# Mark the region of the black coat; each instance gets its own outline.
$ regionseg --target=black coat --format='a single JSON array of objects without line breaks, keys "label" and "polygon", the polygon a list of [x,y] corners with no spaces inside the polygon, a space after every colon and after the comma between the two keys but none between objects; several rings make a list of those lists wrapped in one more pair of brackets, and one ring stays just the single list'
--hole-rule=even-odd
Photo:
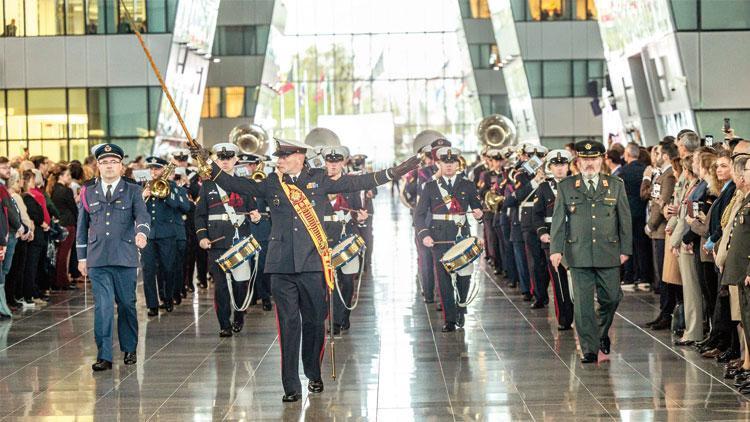
[{"label": "black coat", "polygon": [[[532,229],[538,237],[550,233],[553,214],[554,210],[556,195],[557,182],[553,179],[546,181],[540,185],[535,194],[535,198],[532,213]],[[549,249],[549,243],[542,243],[542,248]]]},{"label": "black coat", "polygon": [[[322,262],[311,237],[286,195],[276,173],[270,174],[265,180],[258,182],[245,178],[232,176],[224,172],[214,163],[212,175],[217,184],[227,191],[265,199],[270,207],[271,221],[271,230],[265,267],[265,273],[290,274],[305,272],[322,272]],[[336,180],[329,178],[323,169],[312,169],[305,167],[294,185],[301,189],[313,206],[319,221],[323,222],[329,194],[371,189],[390,180],[385,171],[352,176],[345,175]],[[284,182],[292,184],[291,177],[285,174]]]},{"label": "black coat", "polygon": [[[456,238],[459,228],[453,221],[434,220],[430,217],[434,214],[452,214],[446,204],[438,186],[440,182],[446,192],[458,201],[460,208],[460,212],[465,212],[469,209],[481,209],[482,207],[475,185],[463,176],[459,175],[454,183],[452,190],[448,188],[442,178],[428,182],[425,186],[416,208],[415,215],[415,220],[417,231],[417,235],[420,241],[428,235],[436,241],[450,241]],[[464,224],[461,230],[461,236],[469,236],[469,224]]]},{"label": "black coat", "polygon": [[631,213],[631,217],[634,219],[638,218],[645,219],[647,201],[641,200],[640,191],[641,185],[645,168],[643,164],[638,161],[634,161],[621,167],[621,172],[617,175],[622,178],[625,186],[626,193],[630,207]]},{"label": "black coat", "polygon": [[28,193],[23,195],[23,200],[26,207],[29,217],[34,223],[35,228],[34,231],[34,240],[30,243],[40,246],[46,246],[47,241],[46,238],[46,234],[41,226],[44,222],[44,215],[42,206]]},{"label": "black coat", "polygon": [[51,198],[59,214],[59,223],[63,226],[75,226],[77,221],[78,213],[78,207],[75,201],[72,189],[57,182],[53,188]]}]

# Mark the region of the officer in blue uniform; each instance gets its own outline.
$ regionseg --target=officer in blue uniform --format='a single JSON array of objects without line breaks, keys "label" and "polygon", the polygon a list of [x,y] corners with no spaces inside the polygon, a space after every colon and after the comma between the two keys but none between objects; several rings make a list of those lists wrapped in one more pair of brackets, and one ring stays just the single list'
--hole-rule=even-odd
[{"label": "officer in blue uniform", "polygon": [[174,180],[177,185],[185,189],[189,200],[190,209],[187,213],[183,214],[183,219],[185,231],[184,241],[178,240],[177,249],[177,257],[183,257],[183,264],[181,268],[181,280],[178,276],[175,291],[175,304],[179,304],[182,298],[186,298],[188,292],[194,292],[194,280],[198,243],[195,233],[194,220],[195,201],[198,197],[200,187],[198,173],[188,168],[189,151],[186,149],[178,149],[172,153],[173,163],[177,166],[175,170]]},{"label": "officer in blue uniform", "polygon": [[[258,272],[255,282],[254,296],[251,301],[252,306],[256,304],[259,297],[262,303],[262,308],[265,312],[273,310],[271,299],[270,276],[264,270],[265,263],[268,247],[268,241],[271,230],[270,210],[267,203],[264,198],[253,197],[260,219],[250,225],[250,232],[262,247],[259,253]],[[247,177],[252,178],[262,164],[262,157],[254,154],[241,153],[239,156],[238,165],[243,166],[247,173]]]},{"label": "officer in blue uniform", "polygon": [[135,364],[138,335],[138,324],[136,310],[136,281],[138,264],[138,248],[145,248],[150,230],[150,218],[141,195],[141,187],[121,177],[124,152],[119,146],[112,144],[102,144],[95,151],[100,177],[82,186],[77,224],[76,245],[79,272],[91,278],[95,307],[94,331],[98,352],[96,362],[91,366],[94,371],[112,369],[112,342],[114,326],[114,302],[118,304],[118,333],[120,348],[124,353],[124,364],[129,365]]},{"label": "officer in blue uniform", "polygon": [[[222,171],[216,163],[212,164],[212,178],[219,186],[228,191],[265,198],[269,202],[272,223],[265,271],[271,275],[271,287],[276,307],[280,333],[282,378],[285,394],[282,398],[282,402],[296,402],[302,397],[298,368],[300,356],[300,346],[305,375],[309,379],[308,391],[319,394],[324,389],[321,372],[321,364],[324,353],[325,320],[328,308],[327,302],[328,296],[325,284],[322,261],[312,237],[305,225],[304,216],[299,215],[288,197],[281,182],[294,186],[302,192],[312,206],[319,222],[323,219],[328,194],[369,189],[388,182],[395,177],[401,177],[417,166],[418,160],[415,156],[391,169],[354,176],[344,176],[337,180],[330,179],[324,170],[307,166],[305,155],[309,146],[296,141],[276,140],[277,171],[259,183],[240,177],[234,177]],[[201,148],[196,148],[190,151],[195,156],[206,156],[206,151]]]},{"label": "officer in blue uniform", "polygon": [[[247,280],[235,280],[221,269],[216,261],[238,241],[246,238],[251,232],[251,217],[253,221],[260,221],[256,211],[250,216],[250,212],[256,209],[252,196],[226,192],[213,181],[205,180],[202,185],[195,213],[196,234],[201,248],[208,251],[209,269],[213,279],[215,292],[214,296],[215,308],[220,327],[219,337],[229,337],[241,331],[244,325],[244,311],[232,310],[240,307],[244,303],[248,290]],[[216,161],[223,172],[233,175],[237,159],[238,147],[230,143],[220,143],[213,146],[213,150],[216,155]],[[230,297],[228,278],[231,278],[232,292]],[[233,295],[235,303],[231,304]],[[232,314],[234,318],[230,321]]]},{"label": "officer in blue uniform", "polygon": [[[176,258],[178,236],[184,235],[184,226],[182,222],[182,215],[190,210],[190,204],[185,190],[177,187],[174,181],[168,181],[170,190],[165,198],[157,198],[152,192],[149,183],[143,190],[142,195],[151,218],[149,240],[148,246],[143,249],[141,257],[143,268],[144,292],[150,317],[158,315],[159,301],[159,295],[164,302],[163,307],[167,312],[172,312],[175,287],[175,265],[182,262]],[[146,160],[147,166],[151,169],[152,181],[161,177],[167,162],[163,158],[149,156]],[[163,286],[157,297],[157,276],[160,281],[159,286]]]}]

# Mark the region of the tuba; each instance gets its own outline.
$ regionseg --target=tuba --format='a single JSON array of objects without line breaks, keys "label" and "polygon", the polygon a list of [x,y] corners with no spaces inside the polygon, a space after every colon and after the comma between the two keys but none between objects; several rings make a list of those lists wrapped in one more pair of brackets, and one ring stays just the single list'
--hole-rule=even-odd
[{"label": "tuba", "polygon": [[170,195],[171,190],[169,182],[169,177],[171,173],[175,170],[176,165],[173,163],[169,163],[164,169],[160,177],[149,182],[149,188],[151,191],[152,196],[161,199],[163,199]]},{"label": "tuba", "polygon": [[306,136],[304,142],[306,144],[314,147],[331,146],[340,146],[341,142],[340,139],[336,133],[329,129],[320,127],[316,127],[311,130]]},{"label": "tuba", "polygon": [[242,124],[233,128],[230,132],[228,138],[228,142],[235,144],[243,153],[250,154],[261,155],[265,154],[268,147],[268,136],[264,129],[257,125],[251,124]]},{"label": "tuba", "polygon": [[493,114],[482,119],[477,129],[477,136],[482,144],[490,148],[502,148],[502,147],[515,144],[517,140],[517,132],[515,126],[509,118],[498,114]]}]

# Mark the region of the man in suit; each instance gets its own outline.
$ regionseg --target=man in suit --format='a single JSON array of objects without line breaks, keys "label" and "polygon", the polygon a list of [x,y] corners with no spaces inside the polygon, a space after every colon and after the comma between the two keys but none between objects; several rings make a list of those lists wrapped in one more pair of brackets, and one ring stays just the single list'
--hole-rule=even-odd
[{"label": "man in suit", "polygon": [[[148,316],[158,316],[159,298],[163,301],[162,308],[169,312],[173,311],[173,301],[176,281],[172,270],[177,264],[182,265],[182,256],[178,262],[177,255],[177,245],[178,235],[185,230],[182,220],[182,215],[190,210],[190,203],[188,199],[186,190],[177,186],[174,181],[168,180],[169,192],[164,198],[156,197],[149,182],[143,190],[142,195],[151,218],[150,226],[154,229],[149,233],[149,243],[143,250],[141,256],[143,267],[144,293],[149,311]],[[151,170],[152,181],[162,177],[167,161],[158,157],[147,157],[146,162]],[[159,290],[157,295],[157,281],[159,286]]]},{"label": "man in suit", "polygon": [[118,337],[125,365],[135,364],[138,335],[138,324],[136,310],[136,283],[138,263],[138,248],[143,249],[147,244],[147,237],[150,231],[150,218],[141,194],[140,186],[121,178],[123,151],[118,145],[104,144],[98,147],[95,153],[100,179],[94,179],[81,188],[77,226],[76,243],[79,271],[84,275],[88,274],[91,280],[95,306],[94,332],[98,351],[96,362],[92,366],[93,372],[112,369],[112,348],[114,321],[114,302],[118,304]]},{"label": "man in suit", "polygon": [[458,292],[454,291],[451,275],[446,270],[440,261],[443,256],[459,239],[471,235],[466,214],[470,213],[480,222],[483,215],[481,203],[475,185],[461,174],[457,174],[460,151],[450,147],[442,147],[436,152],[440,177],[427,183],[419,200],[415,213],[415,220],[417,227],[417,234],[424,246],[432,249],[434,271],[438,279],[444,318],[443,332],[451,332],[456,330],[456,326],[463,328],[466,305],[460,305],[466,301],[470,282],[471,272],[465,274],[458,272],[456,276],[456,285]]},{"label": "man in suit", "polygon": [[[254,181],[229,175],[213,163],[211,179],[225,191],[265,198],[270,205],[271,229],[265,271],[271,275],[271,286],[277,312],[282,360],[282,382],[285,392],[282,402],[295,402],[301,399],[301,385],[298,373],[301,336],[303,368],[308,380],[308,392],[319,393],[323,391],[321,364],[324,352],[325,319],[328,311],[326,283],[331,287],[332,275],[327,238],[322,224],[328,194],[365,190],[387,183],[395,177],[401,177],[418,166],[419,158],[413,157],[395,167],[386,170],[354,176],[344,176],[337,180],[330,179],[324,170],[307,166],[305,155],[309,146],[296,141],[276,140],[277,171],[258,183]],[[206,156],[206,150],[195,148],[191,151],[194,156]]]},{"label": "man in suit", "polygon": [[[582,363],[592,363],[598,360],[597,350],[609,355],[611,343],[609,336],[609,330],[622,295],[620,287],[620,267],[632,253],[632,233],[630,211],[622,179],[601,173],[602,159],[605,147],[598,141],[584,140],[576,143],[580,174],[566,178],[558,184],[558,195],[555,204],[551,229],[550,262],[559,272],[562,259],[566,260],[571,272],[576,303],[574,313],[577,333],[583,354]],[[596,290],[598,305],[598,324],[594,309],[594,294]]]},{"label": "man in suit", "polygon": [[[215,294],[214,299],[216,312],[220,327],[219,337],[232,337],[233,333],[239,333],[244,325],[244,310],[237,310],[245,301],[248,287],[249,270],[246,279],[237,279],[234,272],[224,272],[216,261],[237,242],[246,238],[251,234],[251,218],[256,221],[260,219],[252,198],[234,193],[228,194],[213,181],[207,180],[202,184],[195,213],[195,226],[200,248],[208,251],[209,269],[214,281]],[[213,150],[216,155],[216,162],[223,172],[233,175],[238,153],[238,147],[231,143],[220,143],[213,146]],[[231,304],[233,298],[235,303]],[[232,314],[234,318],[230,321]]]},{"label": "man in suit", "polygon": [[672,142],[660,145],[660,154],[656,164],[661,174],[654,181],[651,188],[651,198],[649,202],[646,230],[652,239],[655,274],[655,280],[658,284],[660,295],[660,312],[656,319],[647,323],[646,326],[656,329],[666,329],[671,327],[672,312],[676,303],[671,300],[670,289],[662,280],[665,249],[665,232],[667,224],[667,219],[662,211],[664,207],[670,204],[676,185],[676,178],[673,171],[671,160],[678,158],[678,149]]},{"label": "man in suit", "polygon": [[566,270],[560,271],[552,266],[549,260],[549,246],[551,242],[550,231],[559,183],[569,174],[569,164],[573,157],[566,149],[557,149],[549,152],[545,158],[552,176],[540,185],[536,193],[532,213],[532,225],[540,241],[546,258],[547,270],[550,275],[553,284],[554,300],[558,329],[561,331],[570,330],[573,322],[573,304]]},{"label": "man in suit", "polygon": [[623,180],[631,212],[634,248],[633,249],[633,259],[627,261],[624,266],[623,284],[634,288],[637,283],[650,283],[654,271],[651,255],[651,244],[644,230],[646,223],[646,201],[641,198],[640,192],[645,166],[638,159],[641,150],[636,143],[630,143],[626,145],[623,157],[626,164],[622,166],[619,175]]}]

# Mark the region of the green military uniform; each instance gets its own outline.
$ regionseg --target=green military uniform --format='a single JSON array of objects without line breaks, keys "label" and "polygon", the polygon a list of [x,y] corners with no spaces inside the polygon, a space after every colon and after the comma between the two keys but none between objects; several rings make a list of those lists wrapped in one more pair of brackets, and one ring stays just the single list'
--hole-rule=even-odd
[{"label": "green military uniform", "polygon": [[[631,216],[623,181],[619,178],[599,173],[593,178],[594,186],[588,186],[588,181],[580,174],[563,179],[558,186],[558,193],[552,220],[550,254],[561,253],[571,272],[575,303],[575,325],[584,356],[597,353],[600,346],[605,353],[609,352],[609,330],[622,294],[620,287],[620,255],[632,255],[632,243]],[[598,328],[594,308],[594,292],[595,288],[600,306]],[[582,141],[590,149],[604,148],[598,142]]]}]

